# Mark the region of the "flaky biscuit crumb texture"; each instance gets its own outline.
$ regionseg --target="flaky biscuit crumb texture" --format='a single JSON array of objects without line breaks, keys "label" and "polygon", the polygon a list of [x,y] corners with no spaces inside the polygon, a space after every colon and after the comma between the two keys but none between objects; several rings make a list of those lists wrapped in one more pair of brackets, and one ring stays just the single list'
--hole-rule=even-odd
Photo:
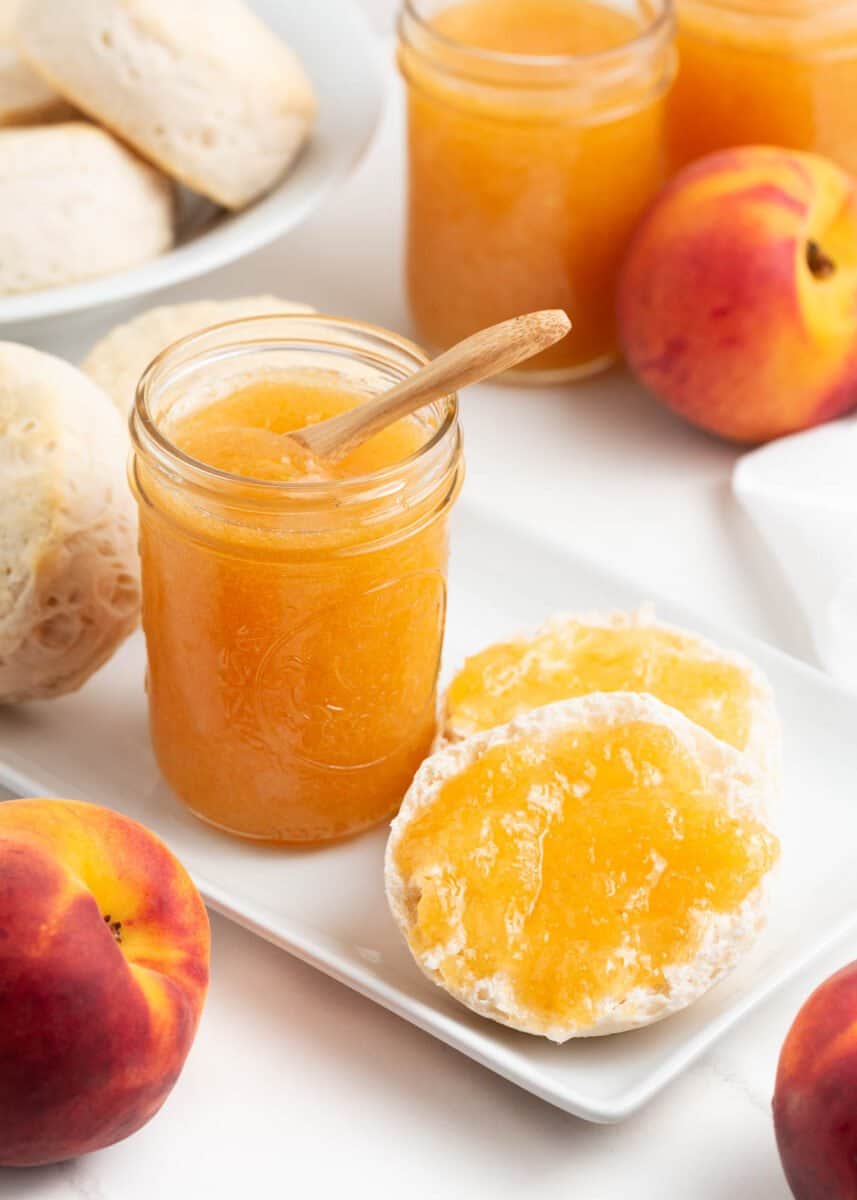
[{"label": "flaky biscuit crumb texture", "polygon": [[[765,821],[765,801],[759,774],[747,758],[649,695],[615,692],[562,701],[520,716],[509,724],[442,747],[421,765],[392,825],[385,856],[385,887],[392,915],[413,952],[410,939],[417,901],[411,882],[399,873],[395,851],[410,823],[433,803],[444,784],[492,748],[528,739],[546,739],[566,731],[599,731],[641,721],[666,727],[703,768],[708,789],[719,799],[727,816]],[[475,1012],[516,1029],[557,1041],[617,1033],[654,1023],[689,1006],[732,969],[757,938],[764,927],[769,889],[763,880],[733,912],[697,911],[700,941],[693,960],[668,966],[663,973],[668,986],[665,991],[635,988],[620,1000],[610,999],[594,1012],[590,1024],[548,1025],[520,1006],[509,978],[501,974],[478,980],[470,991],[450,994]],[[420,969],[439,986],[446,987],[431,956],[414,955]]]},{"label": "flaky biscuit crumb texture", "polygon": [[16,47],[43,79],[83,111],[105,125],[173,177],[228,208],[241,208],[271,188],[292,162],[309,134],[316,110],[312,86],[297,56],[240,0],[208,0],[195,4],[166,0],[24,0],[16,27]]},{"label": "flaky biscuit crumb texture", "polygon": [[121,421],[107,396],[80,372],[65,362],[21,345],[0,342],[0,676],[0,703],[49,698],[75,690],[107,659],[137,624],[140,600],[135,512],[125,475],[127,444]]}]

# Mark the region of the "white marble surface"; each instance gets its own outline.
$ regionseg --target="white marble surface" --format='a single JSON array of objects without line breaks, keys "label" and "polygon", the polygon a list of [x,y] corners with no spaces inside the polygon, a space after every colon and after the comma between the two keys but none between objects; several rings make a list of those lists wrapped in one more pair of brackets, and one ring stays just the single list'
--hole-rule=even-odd
[{"label": "white marble surface", "polygon": [[[608,1128],[588,1126],[549,1108],[352,993],[215,916],[212,989],[197,1043],[175,1091],[158,1117],[135,1138],[83,1160],[42,1170],[0,1172],[0,1200],[231,1200],[235,1197],[400,1196],[413,1200],[471,1196],[590,1200],[785,1200],[789,1194],[779,1169],[768,1112],[777,1052],[792,1016],[812,985],[857,953],[857,941],[842,946],[778,996],[629,1124]],[[807,653],[806,633],[761,546],[731,501],[727,483],[735,454],[675,422],[617,374],[594,385],[529,394],[503,389],[476,389],[464,402],[470,497],[561,543],[581,548],[727,623],[743,626],[797,653]],[[278,246],[200,283],[174,291],[176,298],[269,290],[397,328],[407,328],[399,287],[400,210],[398,92],[394,87],[389,119],[377,145],[355,178],[326,209]],[[44,343],[70,354],[85,349],[78,330],[53,329]],[[364,0],[380,26],[387,20],[391,0]]]}]

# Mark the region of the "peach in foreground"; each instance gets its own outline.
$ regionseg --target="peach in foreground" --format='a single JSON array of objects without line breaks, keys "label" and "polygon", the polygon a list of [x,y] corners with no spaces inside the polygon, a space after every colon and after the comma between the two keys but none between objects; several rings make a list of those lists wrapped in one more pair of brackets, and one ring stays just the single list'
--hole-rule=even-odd
[{"label": "peach in foreground", "polygon": [[857,1200],[857,961],[832,975],[814,991],[798,1013],[783,1045],[778,1067],[773,1106],[777,1142],[785,1173],[796,1200]]},{"label": "peach in foreground", "polygon": [[0,803],[0,1166],[25,1166],[59,1161],[109,1145],[136,1131],[158,1111],[178,1077],[194,1037],[207,990],[209,967],[209,925],[202,899],[182,866],[157,837],[133,820],[103,807],[65,800],[25,799]]}]

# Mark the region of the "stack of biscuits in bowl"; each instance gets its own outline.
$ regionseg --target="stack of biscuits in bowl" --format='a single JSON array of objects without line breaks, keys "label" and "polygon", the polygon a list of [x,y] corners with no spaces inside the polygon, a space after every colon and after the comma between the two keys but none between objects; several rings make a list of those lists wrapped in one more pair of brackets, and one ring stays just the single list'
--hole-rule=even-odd
[{"label": "stack of biscuits in bowl", "polygon": [[179,5],[167,0],[0,0],[0,295],[20,294],[66,285],[131,268],[171,249],[176,239],[178,188],[185,187],[228,210],[242,210],[270,190],[287,172],[310,133],[316,109],[312,86],[297,56],[240,0],[207,0],[204,5]]}]

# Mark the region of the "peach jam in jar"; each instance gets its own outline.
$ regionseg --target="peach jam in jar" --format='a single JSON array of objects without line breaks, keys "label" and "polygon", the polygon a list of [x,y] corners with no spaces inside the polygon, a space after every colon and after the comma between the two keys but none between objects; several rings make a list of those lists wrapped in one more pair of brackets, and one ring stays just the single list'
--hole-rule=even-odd
[{"label": "peach jam in jar", "polygon": [[427,360],[415,346],[381,329],[327,317],[297,315],[246,320],[219,326],[176,344],[154,362],[140,384],[133,421],[132,483],[139,503],[150,726],[157,762],[176,793],[198,816],[231,833],[279,842],[309,843],[342,837],[376,824],[393,813],[434,736],[437,677],[445,619],[448,518],[464,472],[455,396],[448,397],[381,431],[336,464],[311,459],[286,434],[354,406],[414,371]]},{"label": "peach jam in jar", "polygon": [[679,72],[669,103],[669,129],[672,163],[677,167],[708,153],[738,145],[769,144],[810,151],[827,156],[851,172],[857,174],[857,4],[852,0],[677,0]]},{"label": "peach jam in jar", "polygon": [[550,381],[587,374],[609,363],[617,352],[613,286],[630,232],[665,176],[665,96],[674,74],[673,23],[669,0],[633,0],[620,6],[601,0],[467,0],[452,4],[429,0],[406,0],[399,21],[399,65],[407,85],[408,138],[407,283],[412,312],[421,340],[435,348],[445,347],[482,327],[529,310],[565,308],[574,325],[569,337],[517,369],[529,381]]}]

